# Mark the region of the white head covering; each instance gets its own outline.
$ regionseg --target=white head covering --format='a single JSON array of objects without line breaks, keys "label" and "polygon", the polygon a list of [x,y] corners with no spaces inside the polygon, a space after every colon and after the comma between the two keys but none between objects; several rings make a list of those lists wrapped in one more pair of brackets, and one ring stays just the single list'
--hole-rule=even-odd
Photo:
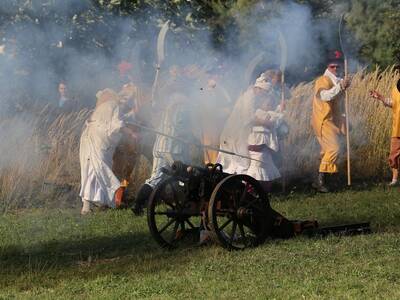
[{"label": "white head covering", "polygon": [[105,102],[108,101],[119,101],[119,97],[117,93],[113,90],[109,88],[106,88],[106,89],[98,91],[96,94],[97,102],[96,101],[96,106],[100,105]]},{"label": "white head covering", "polygon": [[256,80],[254,87],[256,87],[265,90],[269,90],[271,87],[271,83],[268,82],[267,78],[263,72]]}]

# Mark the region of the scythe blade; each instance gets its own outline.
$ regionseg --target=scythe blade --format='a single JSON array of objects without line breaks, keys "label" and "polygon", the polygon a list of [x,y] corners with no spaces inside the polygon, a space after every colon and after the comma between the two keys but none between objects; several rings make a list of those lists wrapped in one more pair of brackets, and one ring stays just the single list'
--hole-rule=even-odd
[{"label": "scythe blade", "polygon": [[287,46],[286,41],[282,33],[283,32],[278,31],[278,37],[280,48],[281,56],[280,69],[282,73],[284,73],[286,68],[287,62]]},{"label": "scythe blade", "polygon": [[261,63],[264,58],[264,53],[262,52],[260,52],[251,60],[246,69],[244,75],[245,73],[244,78],[246,86],[246,87],[251,84],[251,78],[254,72],[256,67]]},{"label": "scythe blade", "polygon": [[157,88],[160,69],[163,62],[165,58],[165,38],[169,28],[169,24],[170,22],[168,19],[163,25],[160,30],[157,40],[157,58],[156,73],[152,88],[151,99],[152,104],[154,105],[154,103],[155,93]]},{"label": "scythe blade", "polygon": [[169,25],[170,21],[168,20],[162,26],[158,36],[157,43],[157,59],[158,65],[161,65],[165,58],[165,48],[164,46],[165,42],[165,38],[167,33],[169,29]]}]

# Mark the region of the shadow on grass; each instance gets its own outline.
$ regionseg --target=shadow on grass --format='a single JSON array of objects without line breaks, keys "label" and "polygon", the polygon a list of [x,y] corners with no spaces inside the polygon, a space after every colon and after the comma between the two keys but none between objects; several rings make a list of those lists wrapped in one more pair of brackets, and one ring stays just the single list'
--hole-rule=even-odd
[{"label": "shadow on grass", "polygon": [[[109,274],[116,270],[119,272],[126,270],[134,265],[136,271],[142,269],[143,273],[162,270],[163,266],[171,267],[175,264],[180,264],[190,260],[191,253],[201,250],[199,247],[193,246],[189,248],[172,250],[161,249],[153,240],[149,234],[141,233],[134,234],[125,234],[114,236],[95,237],[86,239],[77,240],[55,241],[37,244],[26,248],[16,246],[0,249],[0,277],[3,277],[3,284],[7,284],[14,277],[20,276],[28,272],[36,274],[39,276],[45,276],[46,272],[50,272],[54,275],[54,271],[70,272],[74,273],[73,276],[87,278],[88,274],[84,272],[76,272],[78,267],[95,267],[103,262],[115,262],[115,265],[92,272],[94,277],[104,274]],[[90,272],[90,268],[85,270]]]},{"label": "shadow on grass", "polygon": [[17,246],[12,246],[0,250],[0,263],[3,267],[7,267],[7,262],[11,263],[14,268],[16,263],[23,264],[34,258],[46,259],[56,261],[60,264],[66,264],[89,255],[121,255],[129,253],[131,251],[138,251],[144,253],[150,250],[142,245],[146,239],[144,234],[123,234],[125,235],[95,237],[86,239],[74,240],[56,240],[49,242],[35,244],[27,247]]}]

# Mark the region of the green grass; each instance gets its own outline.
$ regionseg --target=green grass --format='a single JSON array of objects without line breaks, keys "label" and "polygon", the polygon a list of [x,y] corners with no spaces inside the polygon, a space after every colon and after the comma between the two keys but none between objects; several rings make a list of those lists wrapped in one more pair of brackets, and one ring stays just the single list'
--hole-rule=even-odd
[{"label": "green grass", "polygon": [[378,186],[368,190],[356,190],[327,195],[292,194],[288,197],[273,198],[272,206],[287,217],[299,219],[317,219],[322,225],[349,222],[371,221],[374,233],[363,236],[314,238],[300,237],[289,240],[270,241],[258,248],[234,252],[227,252],[216,245],[208,247],[195,247],[170,251],[161,250],[153,241],[148,231],[145,217],[134,218],[129,211],[108,211],[81,218],[78,210],[36,210],[20,211],[0,217],[0,299],[40,298],[93,299],[147,298],[157,299],[180,298],[202,298],[313,299],[317,298],[336,299],[373,298],[400,299],[400,193],[397,189],[388,190]]}]

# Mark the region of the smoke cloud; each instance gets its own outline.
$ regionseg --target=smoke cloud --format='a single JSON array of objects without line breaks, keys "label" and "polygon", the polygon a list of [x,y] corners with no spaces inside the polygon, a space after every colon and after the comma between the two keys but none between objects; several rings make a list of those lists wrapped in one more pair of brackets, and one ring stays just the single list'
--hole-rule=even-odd
[{"label": "smoke cloud", "polygon": [[[62,80],[66,83],[71,94],[82,106],[90,109],[95,105],[95,91],[109,87],[118,90],[127,79],[119,75],[118,65],[124,60],[133,66],[133,79],[147,94],[151,89],[155,74],[157,37],[160,27],[168,18],[163,12],[151,11],[145,12],[141,18],[134,18],[92,7],[89,1],[72,0],[68,1],[2,1],[0,5],[0,47],[0,122],[11,118],[19,120],[16,124],[1,128],[1,136],[10,137],[7,144],[0,145],[0,153],[7,153],[0,161],[0,171],[18,158],[16,149],[32,149],[23,153],[37,153],[31,143],[21,144],[21,140],[27,140],[32,134],[31,124],[36,117],[35,110],[41,111],[46,104],[57,108],[58,102],[57,84]],[[191,27],[191,10],[186,10],[186,24],[172,24],[166,39],[166,61],[161,67],[161,80],[168,80],[170,67],[176,65],[188,71],[188,65],[196,65],[190,85],[186,87],[188,95],[195,95],[193,99],[199,98],[209,79],[216,77],[217,85],[223,87],[231,106],[248,84],[244,76],[251,60],[261,53],[262,58],[251,73],[251,81],[268,68],[279,68],[282,57],[278,40],[279,32],[284,36],[287,47],[287,63],[286,68],[288,84],[292,85],[311,79],[321,71],[326,48],[337,44],[337,27],[329,20],[314,20],[310,7],[289,1],[278,6],[268,1],[259,1],[248,11],[236,14],[232,28],[225,28],[223,43],[216,43],[215,32]],[[154,26],[154,20],[158,20],[158,26]],[[216,105],[215,113],[220,114]],[[222,123],[226,115],[220,118]],[[196,72],[202,75],[196,77]],[[32,158],[40,159],[37,155]]]}]

